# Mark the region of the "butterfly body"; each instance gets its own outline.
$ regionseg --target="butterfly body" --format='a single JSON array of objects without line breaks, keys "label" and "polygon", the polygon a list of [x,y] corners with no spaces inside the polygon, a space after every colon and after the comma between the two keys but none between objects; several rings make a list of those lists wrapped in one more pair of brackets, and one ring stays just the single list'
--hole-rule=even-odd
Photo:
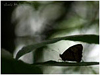
[{"label": "butterfly body", "polygon": [[76,45],[69,47],[64,53],[59,55],[62,59],[64,61],[68,60],[69,61],[73,61],[80,62],[82,57],[82,52],[83,48],[82,44],[76,44]]}]

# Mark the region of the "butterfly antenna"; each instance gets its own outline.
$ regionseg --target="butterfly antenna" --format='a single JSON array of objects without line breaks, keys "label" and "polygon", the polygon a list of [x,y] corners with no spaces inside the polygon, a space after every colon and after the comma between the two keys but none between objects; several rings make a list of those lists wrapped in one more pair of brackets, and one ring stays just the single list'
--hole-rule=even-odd
[{"label": "butterfly antenna", "polygon": [[60,51],[58,47],[59,53]]},{"label": "butterfly antenna", "polygon": [[55,52],[60,53],[58,51],[54,50],[51,51],[57,51]]}]

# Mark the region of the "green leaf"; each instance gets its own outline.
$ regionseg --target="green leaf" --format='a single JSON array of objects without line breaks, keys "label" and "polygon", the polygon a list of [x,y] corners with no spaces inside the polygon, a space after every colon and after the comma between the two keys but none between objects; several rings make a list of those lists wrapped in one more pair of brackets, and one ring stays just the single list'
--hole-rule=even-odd
[{"label": "green leaf", "polygon": [[[1,69],[1,73],[4,74],[42,74],[43,73],[41,69],[38,67],[37,66],[28,64],[21,61],[16,60],[11,57],[12,55],[7,51],[2,49],[1,53],[2,51],[1,56],[2,54],[1,59],[1,64],[2,62]],[[7,54],[7,55],[6,56],[6,54]]]},{"label": "green leaf", "polygon": [[13,57],[11,53],[4,49],[1,49],[1,57],[5,59],[12,60],[13,60]]},{"label": "green leaf", "polygon": [[86,66],[95,65],[99,65],[99,62],[83,62],[77,63],[73,63],[69,62],[71,63],[65,62],[58,62],[50,60],[50,61],[45,62],[35,63],[32,65],[45,66]]},{"label": "green leaf", "polygon": [[33,50],[46,45],[49,44],[54,43],[61,40],[66,40],[79,41],[88,43],[93,44],[99,44],[99,36],[97,35],[74,35],[70,36],[60,37],[48,40],[44,41],[40,43],[29,45],[22,48],[17,54],[16,59],[20,58],[21,56],[32,51],[33,51]]},{"label": "green leaf", "polygon": [[16,60],[13,61],[4,59],[3,57],[1,60],[2,65],[1,68],[1,73],[4,74],[42,74],[42,70],[38,67],[37,66],[28,64],[21,61],[14,61]]}]

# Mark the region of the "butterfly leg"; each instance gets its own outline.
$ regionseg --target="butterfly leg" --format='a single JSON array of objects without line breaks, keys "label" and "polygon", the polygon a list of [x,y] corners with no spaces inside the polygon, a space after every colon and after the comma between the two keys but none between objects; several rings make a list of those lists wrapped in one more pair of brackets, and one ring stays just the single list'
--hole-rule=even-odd
[{"label": "butterfly leg", "polygon": [[58,62],[60,62],[60,60],[63,61],[61,60],[63,59],[58,59]]}]

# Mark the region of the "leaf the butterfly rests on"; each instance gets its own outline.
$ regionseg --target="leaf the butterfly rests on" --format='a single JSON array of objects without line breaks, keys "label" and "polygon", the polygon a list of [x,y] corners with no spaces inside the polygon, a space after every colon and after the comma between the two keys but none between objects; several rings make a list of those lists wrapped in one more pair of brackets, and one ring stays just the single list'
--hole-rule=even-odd
[{"label": "leaf the butterfly rests on", "polygon": [[83,48],[82,44],[77,44],[75,45],[70,47],[62,54],[60,54],[60,56],[64,62],[65,61],[68,60],[69,61],[73,61],[80,62],[82,57],[82,52]]}]

